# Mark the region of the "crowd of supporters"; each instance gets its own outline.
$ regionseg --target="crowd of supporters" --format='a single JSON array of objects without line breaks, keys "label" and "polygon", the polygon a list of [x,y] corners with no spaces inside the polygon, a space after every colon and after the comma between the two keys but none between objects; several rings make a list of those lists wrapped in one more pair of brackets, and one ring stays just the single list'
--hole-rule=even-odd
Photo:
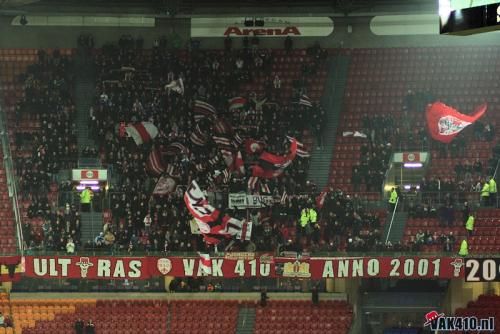
[{"label": "crowd of supporters", "polygon": [[[80,240],[80,217],[76,208],[70,207],[54,212],[45,197],[51,182],[51,174],[70,165],[77,151],[72,93],[73,87],[72,62],[55,52],[50,56],[41,52],[37,63],[28,69],[21,79],[25,84],[25,97],[17,107],[18,120],[33,117],[41,122],[41,132],[30,137],[18,132],[15,146],[32,149],[33,155],[17,163],[23,197],[30,198],[29,218],[44,218],[43,231],[25,227],[27,247],[71,251],[75,248],[107,249],[121,251],[163,251],[167,252],[203,250],[205,246],[201,238],[193,236],[189,222],[192,218],[184,206],[183,193],[192,180],[197,180],[208,191],[218,193],[249,191],[249,176],[234,173],[227,181],[221,175],[225,165],[216,142],[208,140],[201,146],[192,142],[191,135],[197,124],[192,110],[196,100],[206,101],[215,107],[219,118],[230,124],[240,137],[264,144],[266,151],[285,155],[289,146],[288,135],[304,143],[312,133],[320,147],[326,113],[318,103],[299,103],[309,93],[311,78],[325,66],[326,52],[316,45],[308,49],[299,73],[291,82],[291,97],[283,93],[285,84],[274,70],[277,59],[272,50],[259,49],[253,41],[242,49],[236,50],[226,46],[226,51],[205,51],[195,48],[174,51],[159,42],[150,50],[143,50],[141,41],[125,35],[117,45],[109,44],[92,54],[97,69],[96,96],[91,107],[89,125],[91,135],[98,145],[98,152],[88,146],[81,151],[84,157],[98,156],[120,176],[120,181],[109,189],[110,217],[94,240]],[[307,178],[308,158],[296,158],[280,178],[273,178],[250,189],[254,194],[267,194],[276,198],[273,207],[245,212],[226,209],[227,199],[214,201],[217,206],[231,215],[250,218],[254,225],[252,241],[234,244],[232,249],[251,250],[352,250],[365,251],[392,248],[401,249],[401,245],[385,245],[381,242],[380,217],[366,210],[356,198],[330,188],[316,220],[301,226],[301,211],[315,209],[319,191]],[[392,116],[364,116],[362,130],[367,139],[361,150],[361,161],[353,167],[352,180],[355,190],[378,191],[381,187],[394,145],[401,147],[418,139],[427,142],[427,135],[397,127]],[[446,191],[463,190],[467,181],[484,176],[482,163],[478,160],[473,163],[465,162],[456,166],[457,179],[422,179],[420,191]],[[156,180],[145,170],[148,158],[154,149],[159,149],[170,167],[178,188],[167,196],[151,196]],[[154,141],[138,145],[131,138],[120,134],[122,125],[137,122],[152,122],[160,132]],[[430,205],[423,204],[412,209],[411,215],[433,214],[438,210]],[[419,108],[412,92],[405,99],[405,110],[412,112]],[[245,102],[235,110],[228,108],[228,100],[238,95]],[[174,142],[185,148],[171,154],[168,148]],[[492,127],[486,127],[479,135],[487,141]],[[424,235],[416,244],[438,239],[434,236]],[[264,84],[263,94],[259,95],[251,88]],[[242,150],[244,161],[253,161],[246,151]],[[88,47],[89,36],[82,38],[83,46]],[[216,161],[208,167],[206,161]],[[448,236],[437,236],[444,241]]]},{"label": "crowd of supporters", "polygon": [[81,217],[78,208],[67,204],[65,208],[52,211],[46,200],[32,203],[28,209],[28,217],[32,219],[39,218],[42,222],[41,226],[35,225],[26,220],[23,225],[22,229],[25,246],[27,252],[40,250],[66,252],[70,254],[74,253],[81,245]]},{"label": "crowd of supporters", "polygon": [[38,61],[28,67],[25,73],[20,76],[19,80],[24,84],[24,98],[16,105],[16,120],[17,126],[23,120],[37,120],[41,126],[40,130],[29,135],[22,131],[15,133],[15,143],[17,148],[32,151],[27,158],[19,157],[16,162],[17,170],[22,196],[27,199],[31,194],[43,194],[47,192],[49,187],[51,174],[63,168],[68,168],[75,160],[77,151],[76,142],[76,126],[73,121],[74,113],[73,93],[74,87],[73,67],[72,59],[61,55],[57,49],[50,55],[41,50],[38,54]]},{"label": "crowd of supporters", "polygon": [[[276,59],[271,50],[257,49],[254,43],[240,50],[226,48],[225,52],[193,50],[189,52],[176,52],[166,49],[164,44],[159,43],[151,50],[145,51],[136,43],[121,43],[117,46],[109,45],[95,55],[95,62],[98,69],[97,96],[91,110],[91,132],[99,144],[102,161],[112,165],[122,176],[119,184],[111,190],[111,216],[100,233],[93,242],[95,247],[123,250],[186,251],[204,248],[202,239],[193,237],[189,223],[192,218],[184,206],[182,186],[167,196],[150,196],[155,181],[144,171],[151,148],[149,144],[137,146],[132,140],[117,135],[117,124],[149,120],[158,127],[160,134],[155,140],[155,147],[166,148],[172,142],[179,142],[188,149],[174,156],[165,156],[175,171],[178,185],[186,185],[195,179],[207,190],[226,193],[248,190],[248,176],[234,175],[225,184],[211,170],[196,168],[202,163],[216,158],[219,153],[216,144],[210,141],[200,147],[190,142],[190,135],[194,128],[193,105],[195,100],[203,100],[213,105],[221,116],[243,137],[265,143],[267,151],[284,154],[289,146],[286,136],[291,136],[303,141],[306,132],[315,134],[320,147],[325,113],[319,105],[308,106],[297,103],[302,96],[307,96],[311,77],[325,65],[326,52],[316,45],[307,50],[307,56],[313,61],[304,61],[299,76],[292,81],[292,99],[283,99],[281,79],[273,70]],[[300,228],[300,210],[315,207],[316,186],[307,180],[308,159],[297,158],[281,177],[272,179],[252,192],[259,194],[269,194],[277,199],[271,208],[255,209],[248,212],[248,217],[253,223],[252,241],[233,245],[233,249],[251,250],[296,249],[310,248],[332,250],[348,247],[354,249],[369,249],[379,240],[378,219],[351,206],[352,199],[344,194],[331,192],[318,221],[307,228]],[[244,106],[235,111],[228,111],[228,100],[238,95],[246,101]],[[262,96],[251,90],[243,90],[261,77],[266,90]],[[180,79],[184,82],[182,94],[164,88],[167,84]],[[217,205],[236,217],[244,217],[247,212],[227,209],[224,201],[216,201]],[[385,161],[388,153],[384,146],[380,153]],[[211,168],[222,171],[224,161]],[[374,164],[378,163],[376,147],[373,153]],[[374,229],[368,233],[363,229],[372,224]],[[343,241],[341,232],[348,238]]]}]

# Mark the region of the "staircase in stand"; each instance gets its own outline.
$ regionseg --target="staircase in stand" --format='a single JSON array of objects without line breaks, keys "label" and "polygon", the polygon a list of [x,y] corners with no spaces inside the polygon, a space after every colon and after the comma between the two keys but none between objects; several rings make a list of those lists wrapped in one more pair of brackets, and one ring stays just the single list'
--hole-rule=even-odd
[{"label": "staircase in stand", "polygon": [[95,91],[95,68],[91,58],[80,49],[76,57],[76,64],[77,72],[75,92],[76,112],[77,136],[78,147],[80,157],[82,151],[85,147],[96,148],[94,140],[90,138],[89,127],[90,114],[89,111],[94,99]]},{"label": "staircase in stand", "polygon": [[254,307],[245,307],[247,306],[240,308],[238,315],[237,321],[237,325],[236,334],[252,334],[254,329],[256,313]]},{"label": "staircase in stand", "polygon": [[401,242],[403,238],[406,223],[408,219],[408,214],[405,212],[396,212],[394,216],[394,220],[393,221],[391,229],[390,224],[392,216],[392,213],[388,214],[386,222],[384,226],[384,236],[383,240],[385,241],[389,232],[389,228],[390,228],[390,232],[388,241],[390,241],[392,245],[396,242]]},{"label": "staircase in stand", "polygon": [[81,243],[84,244],[89,240],[93,243],[95,238],[103,229],[103,218],[101,212],[81,212],[82,221],[81,228]]},{"label": "staircase in stand", "polygon": [[327,119],[326,124],[323,130],[323,147],[312,147],[312,155],[308,173],[308,177],[317,185],[320,191],[328,184],[332,160],[336,134],[340,116],[342,110],[344,93],[347,81],[350,57],[346,55],[339,54],[330,58],[329,65],[328,76],[326,80],[324,92],[321,104],[326,111]]}]

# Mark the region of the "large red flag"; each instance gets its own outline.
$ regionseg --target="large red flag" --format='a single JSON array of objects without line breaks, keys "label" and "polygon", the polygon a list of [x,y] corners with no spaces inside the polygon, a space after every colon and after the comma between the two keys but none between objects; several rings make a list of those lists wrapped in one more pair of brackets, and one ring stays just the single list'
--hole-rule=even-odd
[{"label": "large red flag", "polygon": [[467,115],[459,113],[457,110],[440,102],[435,102],[427,107],[426,116],[429,131],[433,139],[446,143],[450,143],[456,135],[466,127],[473,123],[485,113],[488,105],[485,103],[476,108],[473,115]]}]

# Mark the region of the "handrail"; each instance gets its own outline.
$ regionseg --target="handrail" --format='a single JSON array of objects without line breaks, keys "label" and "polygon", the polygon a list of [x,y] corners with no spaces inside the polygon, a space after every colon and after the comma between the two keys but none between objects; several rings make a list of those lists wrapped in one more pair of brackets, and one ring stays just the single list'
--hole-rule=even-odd
[{"label": "handrail", "polygon": [[497,164],[493,175],[493,179],[495,179],[498,169],[500,162],[500,157],[497,161]]},{"label": "handrail", "polygon": [[12,154],[10,146],[10,142],[8,137],[8,133],[4,115],[3,110],[0,105],[0,131],[2,144],[2,148],[4,153],[4,157],[3,162],[6,174],[8,188],[10,197],[12,202],[14,214],[16,225],[18,247],[22,255],[24,255],[24,241],[22,229],[22,225],[21,216],[19,208],[17,188],[17,183],[13,167]]},{"label": "handrail", "polygon": [[387,245],[390,234],[391,231],[394,218],[397,208],[399,201],[399,195],[396,200],[395,206],[393,211],[389,227],[386,238],[385,243]]}]

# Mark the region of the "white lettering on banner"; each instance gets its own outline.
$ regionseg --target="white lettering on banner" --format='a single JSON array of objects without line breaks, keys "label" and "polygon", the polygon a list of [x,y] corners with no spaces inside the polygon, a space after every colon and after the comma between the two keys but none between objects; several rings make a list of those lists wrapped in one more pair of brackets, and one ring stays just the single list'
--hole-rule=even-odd
[{"label": "white lettering on banner", "polygon": [[222,259],[212,259],[212,276],[217,277],[223,277],[222,267],[224,260]]},{"label": "white lettering on banner", "polygon": [[239,275],[240,276],[244,276],[245,274],[245,264],[243,260],[238,260],[236,263],[234,273]]},{"label": "white lettering on banner", "polygon": [[183,263],[184,271],[185,276],[193,276],[194,268],[194,259],[183,259]]},{"label": "white lettering on banner", "polygon": [[66,277],[68,276],[68,267],[71,263],[71,259],[68,259],[60,258],[58,261],[62,268],[61,269],[61,276]]},{"label": "white lettering on banner", "polygon": [[111,273],[111,262],[108,260],[102,259],[98,259],[98,265],[97,276],[100,277],[110,277]]},{"label": "white lettering on banner", "polygon": [[35,274],[39,276],[43,276],[47,274],[47,259],[43,259],[35,258],[33,260],[33,265]]},{"label": "white lettering on banner", "polygon": [[196,276],[198,277],[205,276],[209,276],[209,275],[204,269],[203,271],[201,264],[200,266],[200,261],[198,261],[198,265],[197,269],[198,268]]},{"label": "white lettering on banner", "polygon": [[45,259],[33,258],[33,265],[35,274],[39,276],[44,276],[48,275],[54,277],[58,277],[60,272],[60,276],[64,277],[68,277],[68,268],[71,263],[71,259],[60,258],[56,259]]},{"label": "white lettering on banner", "polygon": [[270,272],[270,264],[268,263],[261,263],[260,266],[260,275],[265,277],[269,276]]},{"label": "white lettering on banner", "polygon": [[412,276],[414,271],[414,260],[412,259],[406,259],[404,263],[404,275],[407,276]]},{"label": "white lettering on banner", "polygon": [[[435,277],[439,277],[440,269],[440,265],[441,259],[437,259],[433,261],[432,262],[434,266],[434,275]],[[456,274],[455,276],[457,276]]]},{"label": "white lettering on banner", "polygon": [[54,277],[58,276],[58,272],[56,268],[56,259],[49,259],[49,276],[54,276]]},{"label": "white lettering on banner", "polygon": [[352,267],[352,277],[363,277],[363,270],[364,260],[362,259],[358,259],[360,260],[353,260]]},{"label": "white lettering on banner", "polygon": [[130,268],[129,277],[132,278],[137,278],[141,277],[141,272],[142,262],[138,260],[131,260],[129,264]]},{"label": "white lettering on banner", "polygon": [[400,265],[400,260],[398,259],[392,259],[391,262],[391,267],[392,267],[391,271],[389,275],[391,277],[399,277],[400,275],[398,270]]},{"label": "white lettering on banner", "polygon": [[368,262],[367,267],[367,271],[368,275],[372,276],[376,276],[379,274],[380,270],[380,265],[379,260],[375,259],[370,259]]},{"label": "white lettering on banner", "polygon": [[116,263],[116,265],[113,273],[113,277],[118,277],[125,278],[125,271],[123,261],[119,260]]},{"label": "white lettering on banner", "polygon": [[338,265],[338,270],[337,277],[339,278],[348,277],[349,262],[351,262],[348,260],[339,260]]},{"label": "white lettering on banner", "polygon": [[428,272],[429,262],[427,259],[420,259],[418,263],[418,275],[421,276],[426,276]]},{"label": "white lettering on banner", "polygon": [[333,261],[329,260],[326,260],[324,263],[323,273],[322,276],[323,278],[334,277],[333,265]]}]

